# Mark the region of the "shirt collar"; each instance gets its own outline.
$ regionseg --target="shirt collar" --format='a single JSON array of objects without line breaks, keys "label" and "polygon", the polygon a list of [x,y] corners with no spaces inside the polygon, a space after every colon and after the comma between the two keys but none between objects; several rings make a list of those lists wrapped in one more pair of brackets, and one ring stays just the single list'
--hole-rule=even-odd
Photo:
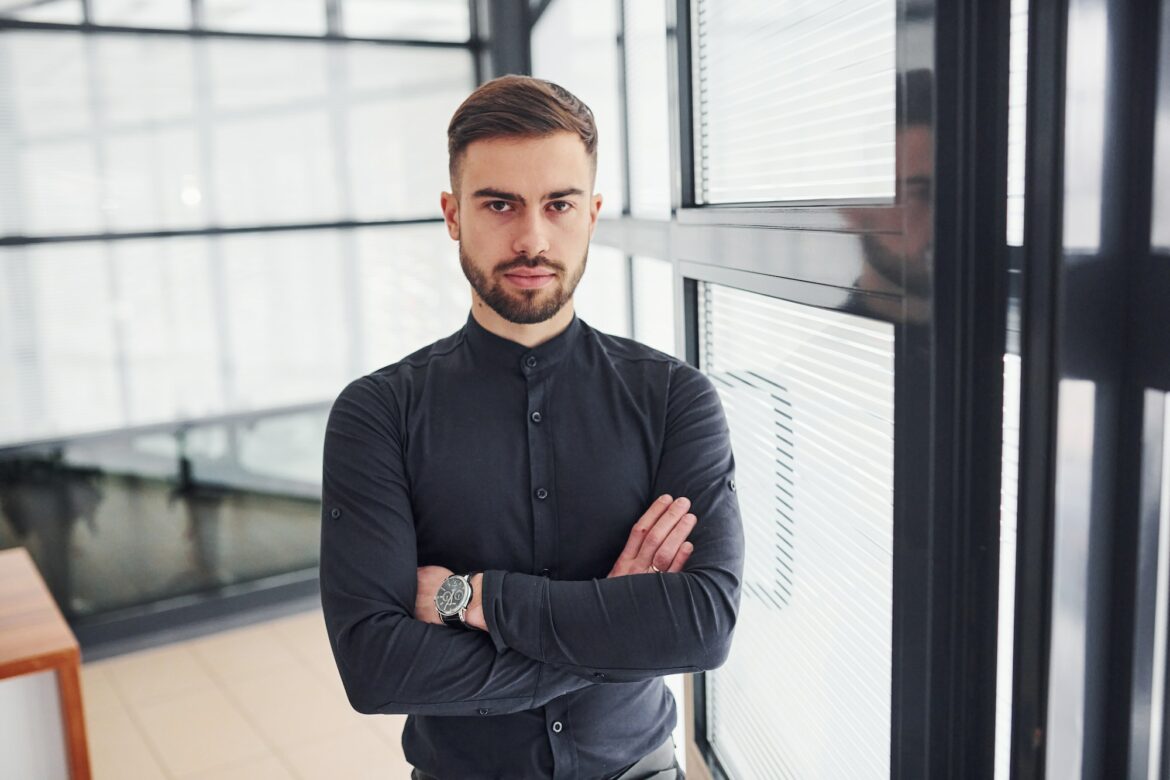
[{"label": "shirt collar", "polygon": [[496,365],[515,369],[524,374],[536,373],[555,366],[571,351],[576,342],[581,329],[581,322],[574,312],[573,319],[563,331],[548,341],[531,348],[492,333],[477,322],[473,315],[469,314],[464,330],[474,357]]}]

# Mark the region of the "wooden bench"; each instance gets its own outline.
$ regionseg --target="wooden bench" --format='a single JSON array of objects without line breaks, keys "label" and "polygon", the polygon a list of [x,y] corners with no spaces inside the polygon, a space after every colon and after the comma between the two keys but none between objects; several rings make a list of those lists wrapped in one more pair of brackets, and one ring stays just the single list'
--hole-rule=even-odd
[{"label": "wooden bench", "polygon": [[0,685],[4,679],[46,671],[55,671],[69,773],[73,780],[87,780],[91,776],[79,677],[80,653],[78,644],[27,551],[23,548],[0,551]]}]

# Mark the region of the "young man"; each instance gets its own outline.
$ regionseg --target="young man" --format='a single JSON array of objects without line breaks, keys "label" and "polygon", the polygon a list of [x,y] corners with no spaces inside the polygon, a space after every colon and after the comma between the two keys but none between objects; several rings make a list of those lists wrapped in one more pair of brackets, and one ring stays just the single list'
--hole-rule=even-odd
[{"label": "young man", "polygon": [[590,109],[564,89],[537,79],[508,76],[481,85],[457,110],[448,128],[452,191],[440,197],[446,224],[472,288],[472,311],[462,330],[347,386],[333,406],[326,434],[320,583],[330,641],[350,702],[362,713],[409,713],[402,741],[416,778],[679,778],[671,738],[677,710],[661,676],[712,669],[726,659],[738,608],[744,548],[727,427],[715,389],[702,374],[680,361],[631,341],[598,333],[573,314],[572,293],[583,272],[602,197],[593,194],[597,135]]}]

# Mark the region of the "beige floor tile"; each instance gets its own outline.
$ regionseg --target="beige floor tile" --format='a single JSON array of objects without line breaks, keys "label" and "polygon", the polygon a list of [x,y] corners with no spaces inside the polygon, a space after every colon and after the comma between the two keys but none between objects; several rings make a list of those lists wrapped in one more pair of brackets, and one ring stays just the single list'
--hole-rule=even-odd
[{"label": "beige floor tile", "polygon": [[185,645],[179,644],[128,654],[96,663],[96,667],[106,673],[125,703],[132,709],[148,704],[212,686],[214,682],[205,669]]},{"label": "beige floor tile", "polygon": [[113,709],[124,711],[124,707],[116,692],[112,681],[107,671],[103,668],[83,663],[81,670],[82,698],[85,715],[87,722],[95,719],[106,710]]},{"label": "beige floor tile", "polygon": [[401,738],[406,719],[406,715],[371,715],[364,717],[365,721],[384,739],[388,741],[391,745],[401,751]]},{"label": "beige floor tile", "polygon": [[394,780],[408,780],[411,770],[402,757],[400,751],[396,752],[368,727],[346,732],[295,748],[284,753],[284,759],[293,769],[295,775],[302,780],[332,780],[336,778]]},{"label": "beige floor tile", "polygon": [[321,679],[327,682],[339,682],[340,679],[327,635],[322,613],[319,609],[273,621],[269,626],[287,643],[287,647]]},{"label": "beige floor tile", "polygon": [[119,706],[107,708],[95,716],[87,716],[87,733],[94,780],[152,780],[166,776],[162,767],[142,734],[125,710]]},{"label": "beige floor tile", "polygon": [[340,685],[330,686],[313,676],[301,665],[299,674],[278,673],[233,682],[227,693],[271,744],[281,748],[287,748],[349,729],[362,727],[362,716],[353,711],[345,699]]},{"label": "beige floor tile", "polygon": [[250,760],[230,767],[222,768],[199,774],[184,776],[182,780],[294,780],[294,776],[282,762],[274,756],[268,756],[260,759]]},{"label": "beige floor tile", "polygon": [[303,671],[287,641],[267,624],[262,624],[215,634],[185,643],[191,651],[215,677],[223,683],[229,684],[236,680],[279,672],[290,676]]},{"label": "beige floor tile", "polygon": [[230,767],[249,759],[264,757],[270,751],[261,737],[222,690],[212,687],[205,690],[181,694],[163,701],[142,706],[133,713],[151,745],[160,756],[167,771],[178,776]]}]

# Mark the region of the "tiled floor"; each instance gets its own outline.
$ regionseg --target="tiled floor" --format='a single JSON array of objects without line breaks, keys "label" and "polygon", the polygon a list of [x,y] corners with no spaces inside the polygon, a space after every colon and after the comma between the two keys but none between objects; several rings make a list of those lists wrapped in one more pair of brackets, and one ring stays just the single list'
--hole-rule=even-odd
[{"label": "tiled floor", "polygon": [[378,778],[394,780],[411,774],[400,749],[400,735],[405,716],[362,716],[353,711],[346,700],[325,636],[321,613],[317,610],[153,649],[84,664],[82,674],[91,759],[96,780],[148,780],[159,778],[267,780],[275,778]]}]

